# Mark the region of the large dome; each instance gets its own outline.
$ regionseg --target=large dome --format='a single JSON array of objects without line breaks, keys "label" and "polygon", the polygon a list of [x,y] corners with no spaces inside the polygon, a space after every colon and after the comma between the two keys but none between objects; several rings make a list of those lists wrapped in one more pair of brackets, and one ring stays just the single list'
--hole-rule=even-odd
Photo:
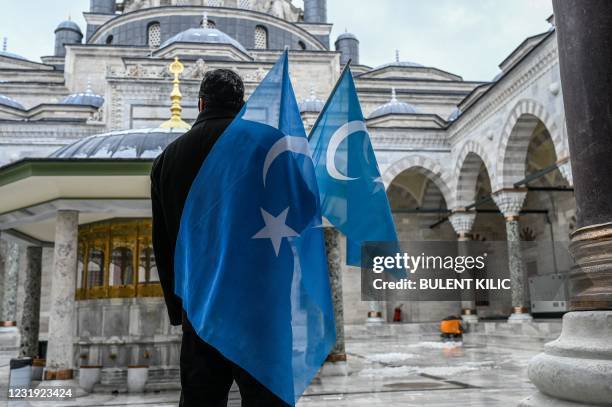
[{"label": "large dome", "polygon": [[402,102],[397,100],[395,88],[392,88],[392,96],[391,101],[377,108],[369,115],[369,119],[375,118],[390,114],[418,114],[419,112],[416,107],[408,103]]},{"label": "large dome", "polygon": [[90,136],[62,148],[51,154],[50,158],[89,158],[93,159],[100,158],[116,158],[131,159],[154,158],[158,156],[169,144],[181,135],[187,131],[185,129],[177,128],[151,128],[147,129],[141,129],[117,131],[96,135]]},{"label": "large dome", "polygon": [[164,42],[160,47],[161,49],[174,43],[191,43],[214,44],[227,44],[231,45],[245,53],[248,51],[235,39],[215,28],[200,28],[190,28],[175,35]]},{"label": "large dome", "polygon": [[7,96],[0,94],[0,105],[11,107],[16,109],[25,110],[23,105],[20,104],[20,103],[13,99]]}]

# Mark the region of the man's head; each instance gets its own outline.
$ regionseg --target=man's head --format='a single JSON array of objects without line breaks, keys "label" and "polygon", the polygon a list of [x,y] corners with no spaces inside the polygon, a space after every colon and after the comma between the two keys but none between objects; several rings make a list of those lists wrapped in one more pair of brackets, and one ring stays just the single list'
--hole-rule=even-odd
[{"label": "man's head", "polygon": [[199,110],[210,109],[219,109],[239,110],[243,104],[244,94],[244,85],[240,77],[233,71],[226,69],[218,69],[206,72],[200,86],[198,106]]}]

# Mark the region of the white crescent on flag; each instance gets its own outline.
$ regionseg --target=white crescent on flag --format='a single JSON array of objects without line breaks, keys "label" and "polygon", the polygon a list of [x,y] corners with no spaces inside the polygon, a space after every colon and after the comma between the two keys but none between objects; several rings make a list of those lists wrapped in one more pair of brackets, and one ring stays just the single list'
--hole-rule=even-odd
[{"label": "white crescent on flag", "polygon": [[360,120],[349,122],[337,129],[331,137],[328,145],[326,157],[326,167],[330,177],[343,181],[355,180],[356,178],[349,177],[339,172],[335,165],[335,156],[338,148],[342,141],[353,133],[361,132],[359,131],[368,132],[364,122]]},{"label": "white crescent on flag", "polygon": [[291,152],[308,156],[310,155],[308,140],[304,137],[294,136],[285,136],[276,141],[272,146],[265,157],[263,169],[263,182],[265,186],[268,171],[273,162],[278,156],[284,152]]}]

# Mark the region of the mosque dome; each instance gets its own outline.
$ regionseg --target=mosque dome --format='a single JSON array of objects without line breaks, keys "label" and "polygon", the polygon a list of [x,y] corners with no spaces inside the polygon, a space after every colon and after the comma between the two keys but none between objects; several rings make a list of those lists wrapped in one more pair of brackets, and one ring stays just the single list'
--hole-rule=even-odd
[{"label": "mosque dome", "polygon": [[323,110],[325,103],[321,100],[317,98],[315,94],[314,89],[311,89],[310,96],[302,101],[299,106],[300,112],[303,113],[307,112],[312,113],[319,113]]},{"label": "mosque dome", "polygon": [[87,105],[92,106],[96,108],[100,108],[104,102],[104,98],[100,95],[95,94],[91,88],[90,82],[88,83],[86,91],[82,93],[75,93],[68,96],[61,102],[62,104],[75,105]]},{"label": "mosque dome", "polygon": [[457,107],[455,107],[455,108],[448,117],[447,120],[449,122],[455,121],[462,113],[462,111]]},{"label": "mosque dome", "polygon": [[155,158],[174,140],[187,131],[185,128],[163,128],[159,128],[137,129],[118,131],[95,135],[90,136],[62,148],[51,154],[50,158],[62,158],[66,159],[75,158],[87,158],[91,159],[104,158],[134,159]]},{"label": "mosque dome", "polygon": [[0,105],[11,107],[16,109],[25,110],[24,106],[15,100],[7,96],[0,94]]},{"label": "mosque dome", "polygon": [[390,101],[383,105],[377,108],[369,115],[369,119],[375,118],[390,114],[418,114],[419,112],[416,107],[408,103],[398,101],[396,95],[395,88],[392,88],[392,97]]},{"label": "mosque dome", "polygon": [[5,37],[4,36],[2,49],[0,51],[0,56],[3,56],[16,59],[26,60],[28,59],[20,55],[10,52],[7,51],[8,39],[9,38]]},{"label": "mosque dome", "polygon": [[424,66],[418,63],[410,61],[404,61],[400,60],[399,51],[400,50],[396,50],[396,56],[395,61],[378,66],[375,68],[376,70],[388,67],[424,67]]},{"label": "mosque dome", "polygon": [[344,32],[337,37],[337,40],[344,40],[348,39],[357,40],[358,42],[358,38],[353,34],[348,32]]},{"label": "mosque dome", "polygon": [[55,32],[56,32],[60,30],[71,30],[76,32],[82,35],[82,32],[79,26],[75,22],[70,20],[67,20],[62,22],[56,27]]},{"label": "mosque dome", "polygon": [[0,56],[3,56],[12,58],[17,59],[26,60],[28,59],[20,55],[3,50],[0,50]]},{"label": "mosque dome", "polygon": [[174,43],[191,43],[214,44],[228,44],[233,46],[245,53],[248,51],[236,40],[218,29],[212,27],[208,27],[207,17],[205,16],[202,22],[202,27],[188,29],[177,34],[165,41],[160,47],[161,49]]}]

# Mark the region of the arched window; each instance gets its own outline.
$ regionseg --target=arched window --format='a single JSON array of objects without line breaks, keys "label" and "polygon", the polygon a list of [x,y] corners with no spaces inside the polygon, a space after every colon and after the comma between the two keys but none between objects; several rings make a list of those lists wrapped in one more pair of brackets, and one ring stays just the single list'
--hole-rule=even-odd
[{"label": "arched window", "polygon": [[111,34],[106,37],[106,44],[112,44],[113,42],[114,36]]},{"label": "arched window", "polygon": [[304,42],[302,41],[298,41],[298,45],[301,50],[306,50],[306,46]]},{"label": "arched window", "polygon": [[161,28],[159,22],[154,22],[149,24],[147,31],[148,45],[149,47],[156,48],[160,46],[161,40]]},{"label": "arched window", "polygon": [[254,48],[257,49],[267,49],[268,47],[268,33],[266,28],[262,26],[258,25],[255,29],[254,36]]}]

